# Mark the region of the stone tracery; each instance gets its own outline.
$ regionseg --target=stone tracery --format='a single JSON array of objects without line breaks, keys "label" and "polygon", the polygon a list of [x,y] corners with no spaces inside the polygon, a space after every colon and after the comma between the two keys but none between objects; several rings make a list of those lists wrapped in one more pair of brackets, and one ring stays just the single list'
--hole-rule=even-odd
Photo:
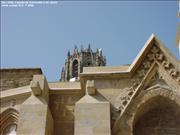
[{"label": "stone tracery", "polygon": [[[139,68],[138,68],[134,74],[133,79],[132,77],[133,86],[129,87],[130,88],[125,88],[124,91],[126,91],[124,97],[119,98],[119,99],[117,97],[116,103],[119,102],[119,106],[117,108],[117,112],[121,112],[119,113],[121,114],[127,105],[131,100],[133,96],[136,92],[138,89],[136,91],[136,89],[142,81],[143,79],[146,75],[153,65],[153,63],[159,63],[157,64],[162,65],[167,72],[172,78],[176,80],[179,85],[180,85],[180,75],[178,71],[174,68],[173,64],[168,61],[162,51],[154,44],[151,48],[149,52],[144,59],[144,63],[143,61]],[[121,100],[120,103],[118,100]],[[122,97],[122,94],[121,95]]]}]

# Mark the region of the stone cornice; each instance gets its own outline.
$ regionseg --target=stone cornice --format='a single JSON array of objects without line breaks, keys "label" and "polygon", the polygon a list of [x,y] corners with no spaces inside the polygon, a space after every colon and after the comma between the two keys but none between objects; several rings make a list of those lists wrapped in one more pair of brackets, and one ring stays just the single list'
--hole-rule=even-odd
[{"label": "stone cornice", "polygon": [[29,95],[30,97],[31,91],[30,86],[24,86],[26,87],[22,87],[6,90],[7,91],[2,91],[0,92],[1,94],[0,98],[1,102],[13,99],[17,99],[21,98],[26,97]]},{"label": "stone cornice", "polygon": [[[174,71],[177,72],[177,78],[180,78],[179,75],[180,77],[180,63],[174,56],[163,44],[154,34],[152,34],[144,46],[135,59],[129,67],[128,69],[124,70],[110,72],[102,72],[100,71],[91,73],[87,72],[84,72],[80,74],[80,78],[82,89],[86,88],[85,87],[85,84],[88,79],[96,79],[107,78],[107,79],[127,77],[132,77],[135,73],[135,72],[139,70],[139,67],[143,65],[147,67],[149,62],[150,65],[151,63],[151,61],[157,59],[157,61],[160,61],[165,62],[164,65],[167,61],[170,65],[173,65],[173,68],[169,70],[176,70]],[[149,60],[147,64],[145,60],[148,58],[153,60]],[[110,71],[110,69],[108,70]],[[172,71],[168,71],[170,72]],[[164,60],[166,61],[163,61]]]},{"label": "stone cornice", "polygon": [[42,74],[42,72],[41,68],[37,68],[39,67],[35,68],[2,68],[0,69],[1,73],[3,71],[16,71],[14,72],[19,71],[29,71],[27,70],[32,71],[30,70],[35,71],[40,71],[38,72]]}]

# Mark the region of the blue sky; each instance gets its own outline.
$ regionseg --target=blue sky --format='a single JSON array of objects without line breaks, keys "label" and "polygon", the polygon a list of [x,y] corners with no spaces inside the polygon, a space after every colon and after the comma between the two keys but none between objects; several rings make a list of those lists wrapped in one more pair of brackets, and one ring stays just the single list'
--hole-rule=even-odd
[{"label": "blue sky", "polygon": [[43,72],[49,81],[59,81],[61,68],[64,64],[66,56],[68,50],[73,51],[74,45],[87,47],[90,42],[93,49],[102,48],[103,52],[107,59],[107,65],[119,65],[128,64],[132,62],[151,34],[155,33],[158,37],[174,55],[178,58],[179,53],[175,43],[175,41],[178,19],[177,17],[178,5],[177,1],[134,1],[92,1],[94,2],[71,1],[65,2],[59,1],[58,5],[38,5],[32,8],[25,7],[19,8],[1,7],[1,67],[3,68],[37,67],[41,67]]}]

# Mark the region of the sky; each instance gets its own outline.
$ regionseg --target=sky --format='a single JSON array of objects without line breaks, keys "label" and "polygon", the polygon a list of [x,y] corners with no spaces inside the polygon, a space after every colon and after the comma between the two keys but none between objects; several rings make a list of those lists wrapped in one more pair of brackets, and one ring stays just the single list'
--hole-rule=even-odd
[{"label": "sky", "polygon": [[103,53],[107,59],[107,66],[117,66],[127,64],[131,64],[152,33],[156,35],[175,56],[179,59],[179,54],[178,49],[176,46],[176,36],[178,20],[177,16],[178,8],[178,1],[83,1],[58,1],[58,4],[37,4],[33,7],[1,7],[1,68],[9,68],[40,67],[49,82],[58,81],[60,78],[61,69],[64,64],[68,49],[72,54],[75,44],[79,47],[83,45],[85,49],[89,43],[94,51],[98,48],[102,48]]}]

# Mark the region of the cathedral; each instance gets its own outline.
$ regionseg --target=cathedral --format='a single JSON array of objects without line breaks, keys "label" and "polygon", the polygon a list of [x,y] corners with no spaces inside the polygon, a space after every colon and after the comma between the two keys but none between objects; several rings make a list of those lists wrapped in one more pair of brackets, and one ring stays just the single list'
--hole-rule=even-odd
[{"label": "cathedral", "polygon": [[89,47],[80,51],[75,46],[73,54],[68,53],[65,61],[65,65],[62,69],[60,81],[56,82],[48,82],[45,77],[40,68],[8,69],[1,69],[1,96],[0,135],[12,135],[16,134],[21,135],[180,135],[180,63],[168,50],[153,33],[135,59],[130,65],[126,65],[110,67],[106,66],[106,60],[100,48],[95,52]]},{"label": "cathedral", "polygon": [[[90,46],[86,48],[81,47],[80,49],[75,46],[73,53],[68,52],[65,60],[65,64],[61,70],[59,82],[49,82],[48,81],[40,68],[17,68],[11,69],[5,68],[0,70],[1,74],[0,94],[0,135],[87,135],[180,135],[180,62],[165,46],[158,38],[155,34],[152,34],[142,48],[133,62],[128,65],[116,66],[106,66],[106,59],[101,49],[92,50]],[[177,31],[177,45],[180,46],[180,37]]]}]

